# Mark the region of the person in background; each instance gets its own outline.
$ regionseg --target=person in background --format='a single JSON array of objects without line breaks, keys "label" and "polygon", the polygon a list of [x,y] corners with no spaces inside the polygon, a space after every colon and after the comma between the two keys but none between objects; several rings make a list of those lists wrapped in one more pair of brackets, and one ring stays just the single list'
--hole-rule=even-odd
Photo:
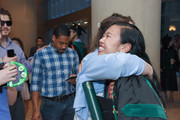
[{"label": "person in background", "polygon": [[36,46],[32,47],[30,50],[29,57],[35,56],[34,55],[37,51],[38,49],[44,46],[44,39],[41,37],[37,37],[36,40]]},{"label": "person in background", "polygon": [[[179,63],[178,54],[173,45],[173,41],[172,38],[167,35],[166,36],[162,38],[162,42],[161,57],[160,66],[161,64],[161,82],[162,90],[165,92],[166,96],[167,97],[169,102],[173,102],[174,100],[174,94],[173,96],[174,91],[177,91],[178,89],[177,81],[176,72],[179,71]],[[167,91],[170,91],[170,94],[168,95],[167,96]]]},{"label": "person in background", "polygon": [[[10,62],[8,61],[15,60],[17,59],[16,55],[15,57],[9,59],[3,60],[0,56],[0,116],[2,120],[11,120],[11,118],[8,104],[13,105],[16,100],[17,96],[17,92],[15,88],[14,87],[10,88],[11,87],[5,87],[7,82],[16,80],[17,79],[13,76],[16,76],[18,74],[17,69],[17,67],[16,66],[12,64],[13,65],[9,66],[9,63],[5,64],[5,62]],[[1,23],[1,18],[0,21],[0,41],[2,37],[1,30],[2,32]],[[11,99],[8,99],[8,96],[11,96]],[[1,56],[1,52],[0,54]]]},{"label": "person in background", "polygon": [[[25,109],[25,116],[27,114],[29,106],[29,102],[28,102],[30,99],[30,94],[28,86],[29,81],[28,80],[29,80],[27,76],[27,79],[23,84],[23,87],[21,92],[22,96]],[[18,38],[12,38],[13,43],[14,42],[21,47],[24,52],[24,46],[22,40]],[[25,54],[26,58],[27,60],[27,57]]]},{"label": "person in background", "polygon": [[74,49],[77,53],[79,57],[79,61],[80,63],[82,59],[86,56],[87,52],[87,48],[83,42],[82,42],[80,38],[81,38],[82,34],[82,32],[86,33],[85,32],[80,26],[76,25],[72,26],[70,26],[69,30],[70,28],[70,41],[71,39],[70,44],[69,46]]},{"label": "person in background", "polygon": [[[66,25],[62,24],[60,24],[54,29],[52,37],[53,42],[47,47],[39,51],[34,55],[33,68],[31,83],[31,91],[33,106],[33,115],[32,119],[34,120],[38,120],[42,117],[43,120],[72,120],[74,116],[74,112],[73,105],[75,88],[73,84],[71,84],[71,80],[66,80],[70,77],[77,74],[78,73],[79,61],[78,55],[75,50],[71,49],[73,48],[68,47],[70,38],[70,33],[69,29]],[[39,94],[42,98],[42,102],[41,107],[39,110],[38,104]]]},{"label": "person in background", "polygon": [[174,48],[177,52],[180,45],[180,35],[179,34],[175,34],[173,40],[173,41]]},{"label": "person in background", "polygon": [[[0,40],[0,49],[1,53],[0,56],[2,59],[2,60],[7,62],[14,61],[18,62],[22,64],[25,64],[26,59],[24,53],[21,48],[8,37],[10,33],[12,24],[12,20],[11,15],[8,11],[2,8],[0,8],[0,16],[1,22],[2,34],[2,38]],[[18,92],[16,101],[13,105],[9,106],[12,120],[24,120],[25,118],[25,111],[21,94],[22,86],[23,85],[20,85],[15,87]],[[10,50],[8,49],[13,49],[17,57],[12,57],[12,58],[7,56],[7,50]],[[13,83],[17,83],[19,78],[21,77],[20,74],[18,74],[15,81],[13,81]]]}]

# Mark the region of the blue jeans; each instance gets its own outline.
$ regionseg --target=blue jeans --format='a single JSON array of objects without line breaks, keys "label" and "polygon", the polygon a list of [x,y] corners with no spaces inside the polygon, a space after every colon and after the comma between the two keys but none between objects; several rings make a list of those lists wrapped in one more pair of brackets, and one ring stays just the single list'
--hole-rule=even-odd
[{"label": "blue jeans", "polygon": [[74,114],[75,112],[73,108],[74,99],[74,95],[69,96],[66,100],[60,102],[58,101],[52,101],[47,99],[43,99],[42,102],[40,110],[42,116],[42,120],[73,120]]}]

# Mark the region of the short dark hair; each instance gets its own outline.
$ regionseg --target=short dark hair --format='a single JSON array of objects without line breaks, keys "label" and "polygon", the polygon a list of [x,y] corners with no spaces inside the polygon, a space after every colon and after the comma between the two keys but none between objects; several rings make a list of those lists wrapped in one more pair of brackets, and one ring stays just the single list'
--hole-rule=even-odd
[{"label": "short dark hair", "polygon": [[41,39],[44,43],[44,39],[43,38],[38,36],[36,39],[36,43],[38,39]]},{"label": "short dark hair", "polygon": [[22,40],[19,38],[18,38],[15,37],[10,40],[15,41],[13,40],[17,41],[20,45],[21,48],[24,52],[24,46]]},{"label": "short dark hair", "polygon": [[12,19],[11,15],[8,10],[6,10],[2,8],[0,8],[0,15],[8,15],[10,20],[11,22],[12,20]]},{"label": "short dark hair", "polygon": [[64,24],[60,24],[56,27],[55,28],[53,32],[53,36],[54,34],[57,39],[59,36],[70,36],[70,31],[68,27]]},{"label": "short dark hair", "polygon": [[79,38],[82,34],[82,31],[80,27],[81,26],[75,25],[71,26],[68,28],[74,31],[75,33],[76,31],[76,33]]}]

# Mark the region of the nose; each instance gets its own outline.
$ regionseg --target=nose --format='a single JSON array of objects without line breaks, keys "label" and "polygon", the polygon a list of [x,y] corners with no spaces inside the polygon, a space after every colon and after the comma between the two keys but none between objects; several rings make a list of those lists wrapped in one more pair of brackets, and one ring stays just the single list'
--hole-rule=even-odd
[{"label": "nose", "polygon": [[99,42],[101,45],[104,41],[105,37],[102,37]]},{"label": "nose", "polygon": [[65,44],[63,44],[62,47],[64,49],[66,49],[67,45]]}]

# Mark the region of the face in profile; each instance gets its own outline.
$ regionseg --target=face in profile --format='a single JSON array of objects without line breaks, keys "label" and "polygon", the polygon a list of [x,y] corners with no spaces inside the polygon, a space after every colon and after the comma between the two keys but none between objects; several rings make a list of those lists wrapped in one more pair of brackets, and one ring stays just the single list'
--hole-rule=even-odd
[{"label": "face in profile", "polygon": [[0,15],[1,23],[2,32],[2,36],[8,36],[11,30],[12,21],[10,21],[10,19],[8,15]]},{"label": "face in profile", "polygon": [[52,46],[56,48],[59,53],[63,53],[65,51],[69,44],[69,38],[70,40],[69,36],[65,36],[61,35],[57,38],[56,39],[55,35],[53,35],[52,38],[53,41]]},{"label": "face in profile", "polygon": [[99,55],[107,54],[112,53],[120,52],[122,47],[122,44],[119,42],[121,41],[120,34],[120,26],[116,25],[112,25],[109,29],[107,29],[105,33],[104,32],[103,36],[100,40],[99,45],[99,49],[98,51]]},{"label": "face in profile", "polygon": [[75,30],[70,29],[70,39],[72,42],[74,35],[75,37],[76,32],[73,31]]}]

